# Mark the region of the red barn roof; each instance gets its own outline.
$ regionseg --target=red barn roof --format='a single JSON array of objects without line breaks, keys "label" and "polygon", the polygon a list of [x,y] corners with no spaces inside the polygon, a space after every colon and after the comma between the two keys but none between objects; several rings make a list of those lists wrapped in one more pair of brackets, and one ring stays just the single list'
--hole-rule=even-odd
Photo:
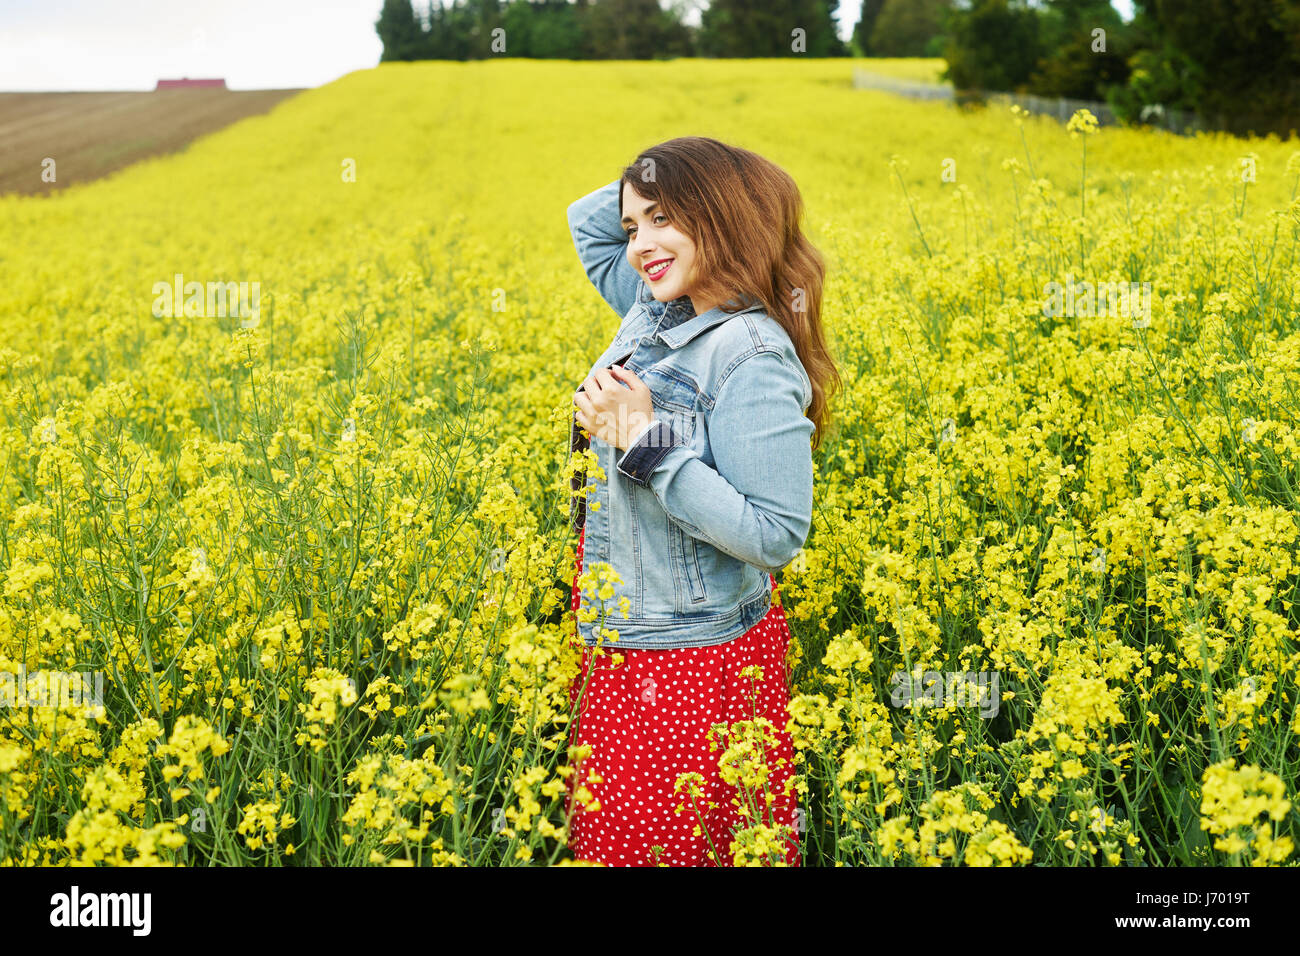
[{"label": "red barn roof", "polygon": [[155,90],[182,88],[193,88],[197,87],[226,89],[226,83],[224,78],[206,79],[198,79],[183,78],[179,79],[159,79]]}]

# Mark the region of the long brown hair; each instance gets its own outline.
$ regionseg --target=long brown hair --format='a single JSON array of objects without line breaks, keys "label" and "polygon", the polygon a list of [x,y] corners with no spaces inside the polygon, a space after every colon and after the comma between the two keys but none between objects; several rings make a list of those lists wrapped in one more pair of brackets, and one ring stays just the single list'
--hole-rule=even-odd
[{"label": "long brown hair", "polygon": [[807,415],[815,425],[812,448],[818,449],[830,420],[829,398],[842,387],[842,380],[827,346],[820,315],[825,266],[822,256],[801,232],[802,197],[791,175],[759,154],[706,137],[688,136],[669,140],[644,150],[620,175],[620,216],[623,182],[644,198],[658,202],[673,224],[695,243],[700,282],[691,292],[706,301],[757,299],[787,333],[811,382],[813,394]]}]

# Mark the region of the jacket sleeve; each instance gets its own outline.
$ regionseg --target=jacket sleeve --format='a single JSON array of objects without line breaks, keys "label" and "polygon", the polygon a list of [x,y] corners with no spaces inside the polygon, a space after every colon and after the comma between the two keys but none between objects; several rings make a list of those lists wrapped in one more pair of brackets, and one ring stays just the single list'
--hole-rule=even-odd
[{"label": "jacket sleeve", "polygon": [[805,378],[774,351],[761,349],[737,365],[724,379],[707,423],[710,447],[717,467],[711,467],[673,431],[669,420],[657,420],[617,461],[617,471],[629,480],[651,489],[671,519],[694,537],[757,568],[774,573],[790,563],[807,538],[812,516],[812,473],[811,436],[815,426],[805,415]]},{"label": "jacket sleeve", "polygon": [[630,440],[629,449],[638,442],[639,438],[643,435],[659,421],[659,419],[652,417],[649,423],[630,435]]},{"label": "jacket sleeve", "polygon": [[586,274],[601,295],[617,313],[623,319],[636,301],[641,279],[626,257],[628,238],[620,223],[621,180],[616,180],[569,204],[567,217],[575,248]]}]

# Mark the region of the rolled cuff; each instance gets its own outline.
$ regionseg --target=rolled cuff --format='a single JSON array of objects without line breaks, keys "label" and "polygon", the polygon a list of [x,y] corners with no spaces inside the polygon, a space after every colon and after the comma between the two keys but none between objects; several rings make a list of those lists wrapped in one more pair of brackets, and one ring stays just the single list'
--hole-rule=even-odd
[{"label": "rolled cuff", "polygon": [[644,487],[648,486],[649,477],[673,448],[684,445],[685,441],[673,431],[669,422],[655,419],[651,424],[624,453],[617,463],[617,470],[628,479]]}]

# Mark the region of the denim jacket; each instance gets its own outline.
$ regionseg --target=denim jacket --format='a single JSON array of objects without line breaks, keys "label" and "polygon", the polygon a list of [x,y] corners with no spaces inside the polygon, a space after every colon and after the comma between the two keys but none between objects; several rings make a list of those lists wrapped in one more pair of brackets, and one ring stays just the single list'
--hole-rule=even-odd
[{"label": "denim jacket", "polygon": [[[763,618],[771,606],[772,574],[786,566],[801,548],[811,525],[813,478],[810,438],[815,425],[805,414],[812,397],[811,384],[786,331],[756,303],[730,314],[717,307],[697,316],[688,296],[660,304],[626,258],[627,236],[620,225],[620,181],[615,181],[570,204],[567,215],[575,247],[590,281],[623,320],[613,340],[595,360],[586,377],[611,364],[622,364],[650,387],[655,422],[624,451],[592,435],[589,441],[606,479],[593,481],[584,507],[577,498],[571,511],[575,531],[585,526],[584,566],[605,561],[621,577],[603,623],[619,635],[602,643],[610,649],[668,649],[720,644],[738,637]],[[583,643],[595,646],[598,621],[578,624]],[[571,426],[571,452],[584,445],[576,419]],[[629,617],[619,611],[619,597],[629,598]],[[583,592],[580,608],[591,609],[591,597]]]}]

